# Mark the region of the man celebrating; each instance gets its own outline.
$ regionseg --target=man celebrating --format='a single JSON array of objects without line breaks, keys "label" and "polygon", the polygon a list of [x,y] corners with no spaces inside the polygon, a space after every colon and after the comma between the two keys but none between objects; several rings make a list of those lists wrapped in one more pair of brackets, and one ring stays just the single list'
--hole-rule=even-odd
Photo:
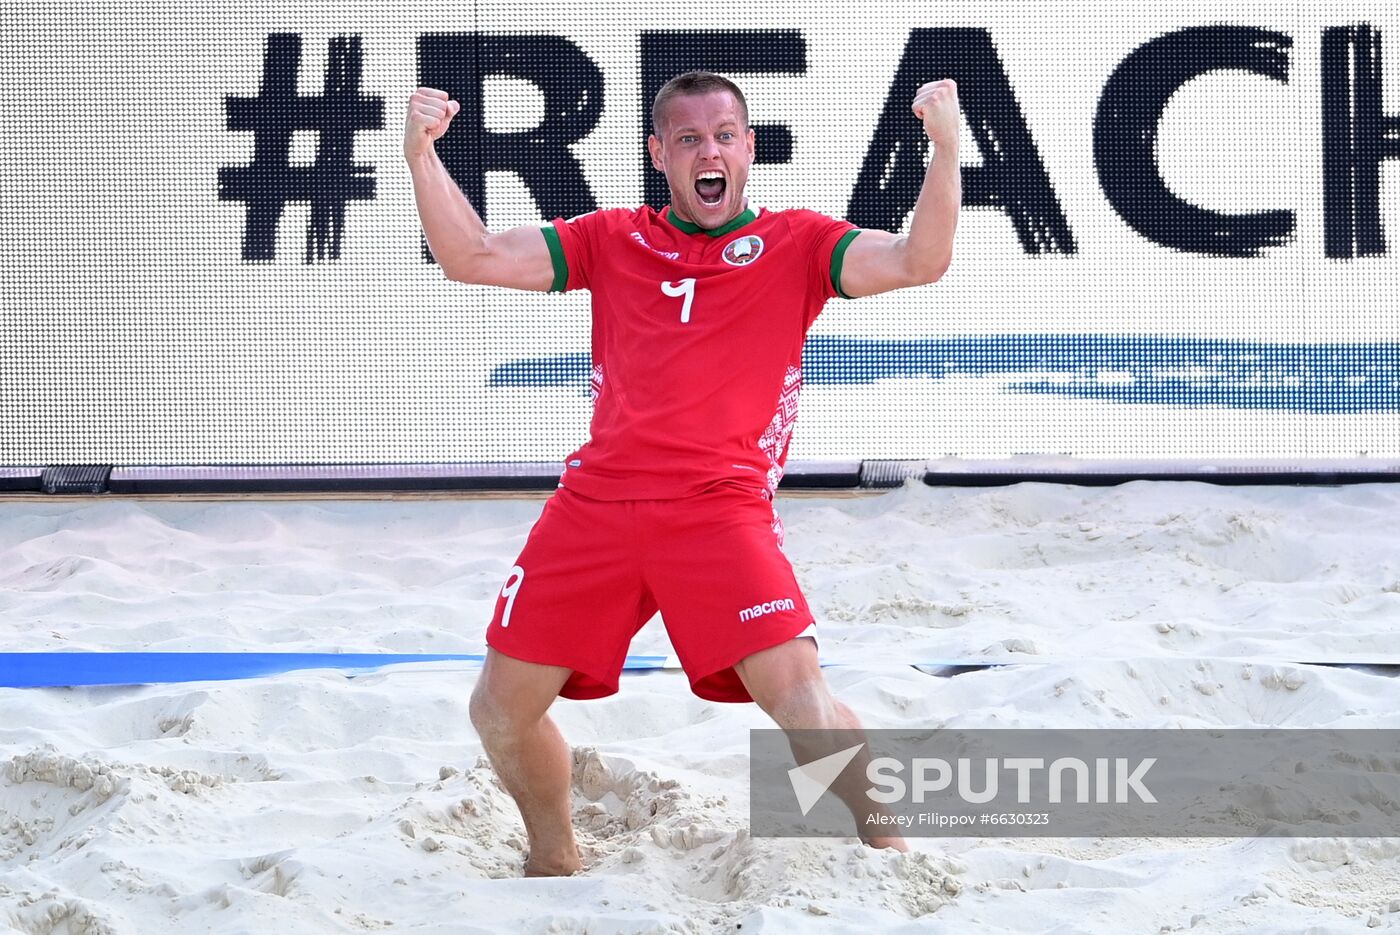
[{"label": "man celebrating", "polygon": [[[793,430],[805,334],[829,298],[864,296],[938,280],[949,265],[960,202],[958,102],[953,81],[920,87],[912,106],[932,143],[932,158],[906,235],[864,229],[808,211],[752,209],[743,195],[755,146],[743,92],[721,75],[693,71],[670,80],[656,95],[648,144],[653,165],[668,178],[671,202],[665,209],[607,209],[544,226],[489,232],[434,152],[460,106],[439,90],[421,88],[409,98],[404,148],[428,245],[445,275],[454,280],[539,291],[592,290],[592,416],[589,441],[571,456],[500,595],[487,634],[488,656],[471,701],[471,717],[500,780],[519,806],[529,841],[526,875],[569,875],[582,867],[571,824],[571,754],[547,710],[556,697],[591,699],[615,693],[630,639],[659,610],[695,695],[715,701],[756,702],[786,731],[861,729],[854,714],[831,695],[818,664],[813,616],[780,549],[782,532],[772,504]],[[854,786],[834,786],[859,819],[872,808]],[[828,753],[791,736],[800,763]],[[902,838],[861,834],[870,846],[906,849]]]}]

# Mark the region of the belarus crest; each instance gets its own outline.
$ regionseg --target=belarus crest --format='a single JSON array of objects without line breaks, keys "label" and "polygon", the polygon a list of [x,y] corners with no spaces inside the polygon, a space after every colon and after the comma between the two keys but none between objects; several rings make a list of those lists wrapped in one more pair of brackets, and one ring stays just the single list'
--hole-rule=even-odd
[{"label": "belarus crest", "polygon": [[743,266],[753,262],[760,256],[764,248],[764,241],[756,235],[744,235],[727,244],[722,255],[725,262],[735,266]]}]

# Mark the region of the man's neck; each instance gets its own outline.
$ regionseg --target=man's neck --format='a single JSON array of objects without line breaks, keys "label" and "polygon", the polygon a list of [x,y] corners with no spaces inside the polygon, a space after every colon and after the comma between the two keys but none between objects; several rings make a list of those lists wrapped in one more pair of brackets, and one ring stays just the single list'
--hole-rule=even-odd
[{"label": "man's neck", "polygon": [[704,228],[687,218],[677,210],[674,204],[668,206],[666,212],[666,220],[674,226],[686,233],[703,233],[711,237],[719,237],[751,222],[756,218],[756,213],[750,209],[748,199],[745,197],[742,209],[737,215],[715,228]]}]

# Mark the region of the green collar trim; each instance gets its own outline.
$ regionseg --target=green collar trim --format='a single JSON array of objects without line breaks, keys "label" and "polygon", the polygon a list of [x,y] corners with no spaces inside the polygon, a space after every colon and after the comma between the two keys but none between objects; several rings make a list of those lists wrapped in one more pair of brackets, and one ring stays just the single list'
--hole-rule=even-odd
[{"label": "green collar trim", "polygon": [[746,207],[743,212],[721,227],[713,229],[705,229],[692,222],[687,221],[677,216],[672,207],[668,205],[665,210],[665,219],[675,227],[688,234],[703,233],[712,238],[718,238],[756,220],[757,214],[750,208]]}]

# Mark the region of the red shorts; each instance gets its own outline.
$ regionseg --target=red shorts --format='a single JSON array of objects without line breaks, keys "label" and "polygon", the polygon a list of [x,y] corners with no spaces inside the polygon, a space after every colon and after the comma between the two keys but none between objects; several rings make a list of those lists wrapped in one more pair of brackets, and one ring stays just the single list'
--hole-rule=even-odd
[{"label": "red shorts", "polygon": [[598,501],[562,488],[547,502],[498,598],[486,641],[492,648],[516,659],[574,669],[560,695],[578,700],[615,694],[630,641],[659,608],[672,644],[697,696],[713,701],[740,702],[752,700],[732,666],[749,655],[807,633],[814,619],[778,542],[772,504],[759,493],[736,487],[721,487],[692,497],[668,500]]}]

